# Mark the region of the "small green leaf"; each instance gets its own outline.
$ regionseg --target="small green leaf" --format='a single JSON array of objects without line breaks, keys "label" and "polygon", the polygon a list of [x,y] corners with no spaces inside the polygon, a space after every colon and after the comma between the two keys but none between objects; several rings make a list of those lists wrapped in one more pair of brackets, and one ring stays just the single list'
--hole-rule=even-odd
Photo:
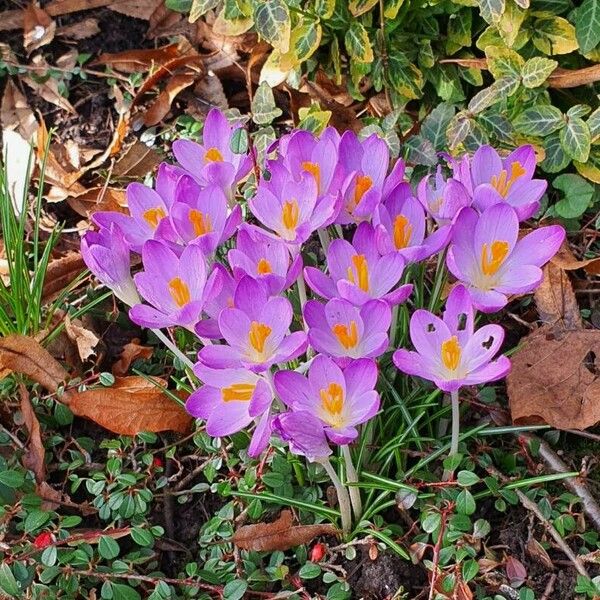
[{"label": "small green leaf", "polygon": [[545,157],[540,166],[545,171],[549,173],[556,173],[561,171],[569,164],[570,160],[569,156],[564,151],[561,144],[560,138],[558,133],[553,133],[544,140]]},{"label": "small green leaf", "polygon": [[575,10],[575,23],[576,37],[582,54],[587,54],[596,48],[600,42],[600,2],[597,0],[584,0],[582,4]]},{"label": "small green leaf", "polygon": [[47,566],[52,566],[55,564],[57,557],[57,551],[56,546],[52,545],[44,549],[40,558],[41,563]]},{"label": "small green leaf", "polygon": [[525,64],[524,59],[515,51],[509,48],[491,45],[485,48],[486,58],[488,68],[496,80],[503,77],[509,77],[516,79],[521,76],[521,72]]},{"label": "small green leaf", "polygon": [[385,0],[384,9],[384,15],[387,20],[393,21],[396,17],[400,9],[404,3],[404,0]]},{"label": "small green leaf", "polygon": [[528,88],[536,88],[543,84],[558,65],[558,62],[544,57],[535,57],[526,61],[526,62],[521,71],[522,81],[523,85]]},{"label": "small green leaf", "polygon": [[372,63],[374,59],[373,49],[367,31],[360,21],[354,20],[347,31],[344,39],[345,43],[346,49],[351,58],[358,62],[365,63]]},{"label": "small green leaf", "polygon": [[323,19],[329,19],[333,16],[335,9],[336,4],[335,0],[315,0],[314,5],[314,13]]},{"label": "small green leaf", "polygon": [[452,105],[445,103],[441,103],[431,111],[423,121],[421,128],[421,134],[428,140],[429,140],[436,151],[443,149],[446,145],[446,130],[455,113],[455,109]]},{"label": "small green leaf", "polygon": [[145,547],[151,546],[154,542],[154,538],[151,532],[147,529],[139,527],[132,528],[131,535],[132,539],[139,545]]},{"label": "small green leaf", "polygon": [[322,28],[319,22],[314,20],[305,19],[300,26],[295,27],[291,35],[290,50],[294,55],[296,62],[302,62],[308,60],[318,48],[322,37]]},{"label": "small green leaf", "polygon": [[253,116],[252,118],[254,122],[260,125],[265,125],[270,123],[282,114],[282,110],[276,106],[272,89],[266,82],[262,82],[257,89],[251,104],[251,108]]},{"label": "small green leaf", "polygon": [[108,536],[101,536],[98,543],[98,551],[100,556],[108,560],[112,559],[118,556],[120,551],[119,544],[112,538]]},{"label": "small green leaf", "polygon": [[48,522],[50,518],[50,514],[48,512],[37,510],[31,510],[27,516],[25,520],[24,527],[25,533],[30,533],[40,528]]},{"label": "small green leaf", "polygon": [[588,126],[590,132],[591,142],[594,143],[600,138],[600,107],[591,113],[586,122]]},{"label": "small green leaf", "polygon": [[303,579],[313,579],[320,576],[321,572],[322,572],[321,567],[317,564],[310,562],[308,562],[303,565],[299,571],[299,576]]},{"label": "small green leaf", "polygon": [[231,151],[235,154],[245,154],[248,150],[248,135],[246,129],[243,127],[239,127],[233,131],[230,141],[230,147]]},{"label": "small green leaf", "polygon": [[474,95],[469,102],[468,106],[468,110],[471,115],[475,115],[481,112],[501,99],[498,94],[496,89],[491,85],[490,86],[481,90]]},{"label": "small green leaf", "polygon": [[416,99],[421,97],[424,84],[424,80],[423,75],[419,69],[404,56],[397,52],[394,56],[390,56],[388,62],[388,79],[393,88],[400,94],[408,99]]},{"label": "small green leaf", "polygon": [[454,149],[460,145],[468,134],[471,128],[471,121],[468,116],[463,113],[458,113],[450,122],[446,131],[449,149]]},{"label": "small green leaf", "polygon": [[287,4],[282,0],[263,0],[255,4],[254,17],[254,22],[257,33],[268,42],[276,49],[283,53],[288,52],[290,44],[291,24],[290,14]]},{"label": "small green leaf", "polygon": [[13,597],[21,597],[21,591],[19,586],[8,564],[2,563],[0,566],[0,588],[6,593]]},{"label": "small green leaf", "polygon": [[193,0],[191,5],[189,17],[189,21],[193,23],[210,10],[215,9],[221,0]]},{"label": "small green leaf", "polygon": [[474,499],[471,493],[467,489],[463,489],[458,495],[456,501],[456,509],[459,514],[470,515],[474,513],[476,509],[476,504]]},{"label": "small green leaf", "polygon": [[472,34],[471,30],[472,24],[472,11],[469,7],[450,16],[448,23],[446,46],[448,54],[452,55],[462,47],[469,47],[472,43]]},{"label": "small green leaf", "polygon": [[234,579],[225,585],[223,589],[223,600],[241,600],[244,596],[248,585],[246,581],[238,579]]},{"label": "small green leaf", "polygon": [[566,154],[571,158],[579,162],[584,162],[588,159],[591,145],[591,135],[587,124],[580,118],[569,118],[565,127],[560,132],[560,136],[561,144]]},{"label": "small green leaf", "polygon": [[575,29],[572,24],[562,17],[538,18],[534,23],[532,30],[533,32],[532,41],[535,47],[543,53],[549,55],[566,54],[578,49],[578,45],[575,33]]},{"label": "small green leaf", "polygon": [[491,24],[496,23],[499,21],[505,9],[505,0],[477,0],[481,15],[485,21]]},{"label": "small green leaf", "polygon": [[127,585],[112,582],[112,600],[142,600],[138,591],[133,588]]},{"label": "small green leaf", "polygon": [[468,487],[477,484],[481,479],[474,473],[470,471],[464,470],[460,470],[457,475],[457,480],[460,486]]},{"label": "small green leaf", "polygon": [[577,104],[572,106],[568,109],[566,113],[567,117],[571,117],[575,118],[578,117],[582,118],[588,115],[591,111],[591,106],[584,104]]},{"label": "small green leaf", "polygon": [[479,565],[477,561],[471,559],[463,562],[462,569],[462,575],[463,581],[467,582],[473,579],[477,574],[479,570]]},{"label": "small green leaf", "polygon": [[407,150],[407,154],[406,157],[408,162],[418,165],[434,166],[437,162],[437,155],[433,144],[427,139],[420,135],[415,135],[408,139],[404,146]]},{"label": "small green leaf", "polygon": [[584,179],[578,175],[574,174],[564,174],[555,178],[553,182],[554,188],[563,192],[564,197],[555,204],[556,211],[562,218],[577,218],[583,214],[589,206],[594,194],[594,187]]},{"label": "small green leaf", "polygon": [[565,126],[566,122],[562,113],[559,109],[551,105],[541,105],[526,110],[517,117],[514,122],[514,126],[517,131],[525,135],[540,136],[544,137]]},{"label": "small green leaf", "polygon": [[421,523],[421,527],[425,532],[430,533],[434,531],[440,526],[441,522],[441,517],[440,513],[436,512],[429,512],[426,517],[422,519]]},{"label": "small green leaf", "polygon": [[349,0],[348,7],[353,16],[357,17],[367,12],[373,8],[377,4],[379,0]]},{"label": "small green leaf", "polygon": [[21,471],[9,470],[0,471],[0,482],[10,488],[14,489],[19,487],[24,484],[25,479],[24,475]]}]

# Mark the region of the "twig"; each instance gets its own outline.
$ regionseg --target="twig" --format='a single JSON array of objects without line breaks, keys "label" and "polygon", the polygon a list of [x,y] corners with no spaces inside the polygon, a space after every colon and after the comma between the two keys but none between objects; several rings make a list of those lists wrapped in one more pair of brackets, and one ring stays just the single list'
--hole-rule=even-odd
[{"label": "twig", "polygon": [[[574,494],[578,496],[581,500],[584,512],[592,522],[596,530],[600,531],[600,508],[597,502],[589,490],[582,477],[566,478],[562,480],[563,484]],[[531,433],[519,433],[520,437],[529,443],[534,442],[539,444],[539,452],[547,467],[555,473],[566,473],[570,471],[568,467],[549,445],[547,442]]]},{"label": "twig", "polygon": [[445,531],[448,518],[448,515],[452,513],[454,509],[454,504],[449,504],[448,507],[442,510],[441,515],[440,527],[439,531],[438,538],[433,548],[433,555],[432,560],[433,566],[429,592],[428,600],[433,600],[436,590],[435,589],[438,577],[440,554],[443,538]]},{"label": "twig", "polygon": [[539,600],[550,600],[554,591],[554,586],[557,578],[557,574],[552,574],[550,578],[542,596]]}]

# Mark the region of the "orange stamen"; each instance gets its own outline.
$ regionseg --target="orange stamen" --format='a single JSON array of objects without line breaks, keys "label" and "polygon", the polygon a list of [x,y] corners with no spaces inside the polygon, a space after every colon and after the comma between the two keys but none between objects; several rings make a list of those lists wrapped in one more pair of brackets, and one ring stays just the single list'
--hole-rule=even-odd
[{"label": "orange stamen", "polygon": [[238,401],[250,401],[255,389],[255,384],[237,383],[221,389],[223,402]]},{"label": "orange stamen", "polygon": [[348,280],[358,286],[362,291],[369,292],[369,274],[367,261],[364,255],[352,255],[352,260],[357,276],[350,266],[348,269]]},{"label": "orange stamen", "polygon": [[507,170],[503,169],[498,176],[492,176],[491,181],[492,186],[496,189],[501,196],[506,197],[512,186],[516,181],[518,179],[526,173],[525,169],[518,161],[514,161],[511,165],[511,172],[509,178]]},{"label": "orange stamen", "polygon": [[356,322],[352,320],[349,328],[345,325],[340,323],[336,324],[332,327],[332,331],[342,346],[347,350],[356,347],[358,340],[358,334]]},{"label": "orange stamen", "polygon": [[413,227],[409,223],[408,219],[403,215],[397,215],[394,222],[394,243],[397,250],[403,249],[408,247],[412,235]]},{"label": "orange stamen", "polygon": [[212,225],[211,220],[209,215],[205,215],[201,212],[195,209],[191,209],[189,213],[189,220],[193,226],[196,236],[202,236],[212,231]]},{"label": "orange stamen", "polygon": [[191,298],[190,291],[188,286],[180,277],[175,277],[169,281],[169,291],[172,298],[178,307],[182,307],[189,303]]},{"label": "orange stamen", "polygon": [[282,210],[282,220],[284,227],[289,230],[295,230],[298,223],[299,217],[299,209],[298,204],[296,200],[292,200],[284,202]]},{"label": "orange stamen", "polygon": [[328,387],[320,390],[320,395],[323,408],[331,415],[339,415],[342,411],[344,403],[344,396],[342,387],[336,383],[330,383]]},{"label": "orange stamen", "polygon": [[460,362],[461,354],[461,348],[457,336],[453,336],[442,343],[441,350],[441,355],[442,361],[446,368],[452,371],[456,370]]},{"label": "orange stamen", "polygon": [[249,343],[259,354],[264,352],[265,343],[272,330],[270,327],[262,323],[256,321],[252,321],[249,334]]},{"label": "orange stamen", "polygon": [[484,275],[490,276],[496,273],[503,263],[509,251],[509,244],[505,241],[494,241],[488,252],[488,244],[484,242],[481,252],[481,270]]},{"label": "orange stamen", "polygon": [[302,168],[313,176],[316,182],[317,186],[318,195],[322,194],[321,193],[321,179],[320,166],[316,163],[308,161],[304,161],[302,164]]},{"label": "orange stamen", "polygon": [[204,158],[206,162],[223,162],[223,157],[220,151],[215,147],[213,147],[205,152]]},{"label": "orange stamen", "polygon": [[157,207],[146,210],[143,214],[143,217],[146,221],[153,229],[157,228],[161,220],[167,216],[163,208],[161,207]]},{"label": "orange stamen", "polygon": [[258,263],[257,268],[257,270],[258,274],[263,275],[272,273],[272,269],[270,263],[267,259],[263,258],[261,258]]}]

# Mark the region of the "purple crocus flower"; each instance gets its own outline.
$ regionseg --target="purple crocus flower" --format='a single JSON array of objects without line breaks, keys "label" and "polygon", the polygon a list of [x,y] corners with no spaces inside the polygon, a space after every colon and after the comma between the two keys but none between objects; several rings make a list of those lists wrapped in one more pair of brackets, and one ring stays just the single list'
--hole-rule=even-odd
[{"label": "purple crocus flower", "polygon": [[302,268],[302,259],[300,253],[295,257],[290,266],[290,254],[285,243],[263,233],[257,228],[251,228],[244,227],[238,231],[236,248],[229,251],[228,256],[229,263],[237,280],[246,275],[264,282],[270,295],[276,295],[287,289],[297,280]]},{"label": "purple crocus flower", "polygon": [[196,323],[195,332],[199,337],[213,340],[217,340],[222,338],[218,323],[218,317],[221,311],[225,308],[230,308],[234,306],[234,297],[237,286],[237,281],[224,265],[215,262],[212,267],[213,271],[218,273],[220,284],[218,293],[206,298],[203,308],[204,313],[209,316]]},{"label": "purple crocus flower", "polygon": [[408,263],[421,261],[440,251],[448,243],[451,233],[451,225],[442,226],[426,238],[426,229],[427,225],[425,212],[423,207],[404,186],[398,186],[397,190],[376,209],[373,222],[376,226],[378,248],[381,254],[386,254],[392,252],[398,252]]},{"label": "purple crocus flower", "polygon": [[520,221],[528,219],[538,211],[540,204],[540,200],[546,190],[547,181],[539,179],[533,179],[536,165],[535,151],[531,145],[521,146],[502,160],[497,151],[490,146],[484,144],[474,154],[470,164],[470,168],[466,168],[467,162],[463,161],[459,165],[458,172],[462,182],[472,193],[474,207],[481,212],[492,205],[504,201],[515,209]]},{"label": "purple crocus flower", "polygon": [[170,216],[172,225],[180,240],[185,244],[194,243],[200,246],[206,255],[212,254],[219,245],[231,237],[241,222],[242,218],[241,207],[236,204],[230,213],[227,199],[222,189],[214,185],[202,188],[190,177],[180,179],[175,194],[175,201],[171,207]]},{"label": "purple crocus flower", "polygon": [[290,451],[295,454],[306,457],[310,462],[319,462],[332,454],[324,429],[322,421],[310,412],[305,410],[285,412],[277,415],[272,422],[272,428],[283,440],[288,442]]},{"label": "purple crocus flower", "polygon": [[132,251],[140,254],[145,241],[153,239],[163,239],[167,241],[175,241],[177,237],[168,218],[173,196],[164,198],[156,191],[140,183],[135,182],[128,185],[126,193],[130,215],[114,212],[104,212],[100,211],[93,214],[92,219],[99,226],[107,228],[114,224],[122,231],[127,244]]},{"label": "purple crocus flower", "polygon": [[347,368],[343,370],[328,356],[318,355],[311,364],[308,373],[308,378],[294,371],[278,371],[274,377],[274,386],[279,397],[293,412],[306,411],[321,421],[321,426],[329,440],[335,444],[344,445],[353,441],[359,435],[356,426],[367,421],[377,413],[380,403],[379,395],[374,389],[378,375],[376,363],[368,359],[361,359],[351,362]]},{"label": "purple crocus flower", "polygon": [[290,334],[289,329],[293,316],[292,304],[284,297],[269,297],[266,288],[262,283],[246,276],[238,282],[234,297],[234,307],[222,309],[218,318],[219,330],[228,345],[215,345],[204,347],[199,354],[200,361],[211,368],[234,368],[242,366],[260,372],[269,369],[273,364],[286,362],[301,355],[307,348],[307,338],[305,332],[299,331]]},{"label": "purple crocus flower", "polygon": [[466,187],[458,180],[451,178],[447,179],[443,176],[441,166],[438,166],[437,172],[433,178],[429,175],[423,178],[419,183],[417,187],[417,197],[425,209],[439,225],[446,225],[451,223],[463,207],[471,206],[472,199]]},{"label": "purple crocus flower", "polygon": [[447,299],[443,320],[426,310],[419,309],[412,315],[410,323],[410,338],[417,352],[400,349],[394,353],[393,360],[398,369],[407,374],[424,378],[433,381],[437,387],[446,392],[452,392],[465,385],[475,385],[497,380],[507,375],[510,369],[510,361],[504,355],[494,359],[503,341],[504,331],[500,325],[489,324],[474,331],[474,312],[469,293],[464,286],[459,285],[454,288]]},{"label": "purple crocus flower", "polygon": [[565,237],[565,230],[559,225],[538,228],[518,241],[519,223],[516,211],[506,203],[492,205],[480,215],[472,208],[463,209],[456,220],[453,229],[452,241],[447,256],[447,265],[452,274],[467,286],[475,307],[484,312],[495,312],[508,303],[507,295],[528,293],[539,285],[543,277],[541,267],[557,252]]},{"label": "purple crocus flower", "polygon": [[384,185],[389,163],[389,152],[386,142],[374,134],[361,142],[352,131],[346,131],[341,138],[339,146],[339,158],[341,167],[346,175],[342,187],[343,203],[336,222],[340,224],[357,223],[370,220],[376,207],[382,198]]},{"label": "purple crocus flower", "polygon": [[288,244],[294,252],[299,245],[306,241],[314,231],[331,221],[337,208],[337,200],[335,196],[325,196],[318,202],[318,188],[316,179],[310,172],[304,172],[300,180],[295,180],[290,172],[285,167],[281,161],[270,161],[268,165],[271,177],[268,181],[261,179],[255,196],[248,201],[250,209],[259,222]]},{"label": "purple crocus flower", "polygon": [[99,280],[113,291],[116,296],[129,306],[136,304],[140,301],[130,270],[130,253],[121,230],[113,224],[110,228],[102,228],[98,231],[87,231],[81,241],[81,251],[83,259],[90,270]]},{"label": "purple crocus flower", "polygon": [[271,386],[264,378],[246,369],[212,369],[198,363],[194,368],[194,372],[204,384],[193,392],[186,401],[186,410],[195,417],[206,420],[206,431],[210,436],[219,437],[231,435],[243,429],[255,421],[256,427],[247,453],[253,457],[258,456],[267,446],[270,434],[270,409],[273,397]]},{"label": "purple crocus flower", "polygon": [[222,112],[217,109],[212,109],[205,120],[203,132],[203,143],[199,144],[188,140],[178,140],[173,143],[173,152],[180,165],[194,176],[203,186],[214,185],[222,188],[228,198],[232,201],[236,184],[243,179],[250,171],[252,164],[250,157],[246,154],[236,154],[231,150],[230,143],[233,135],[240,126],[231,126]]},{"label": "purple crocus flower", "polygon": [[379,300],[370,300],[358,308],[346,300],[335,298],[325,304],[312,300],[307,302],[304,309],[304,317],[309,329],[308,334],[310,345],[318,352],[335,358],[341,366],[346,366],[351,359],[366,358],[374,358],[383,354],[389,345],[388,332],[391,322],[391,310],[387,302]]},{"label": "purple crocus flower", "polygon": [[179,257],[166,243],[154,240],[150,240],[144,244],[142,252],[144,271],[136,274],[134,280],[140,295],[153,306],[138,304],[132,307],[129,313],[131,319],[139,325],[150,328],[160,328],[178,325],[193,330],[200,317],[206,299],[219,292],[220,283],[219,272],[215,270],[208,278],[205,258],[201,249],[195,245],[186,246]]},{"label": "purple crocus flower", "polygon": [[372,299],[384,299],[392,306],[403,302],[411,294],[412,284],[402,285],[394,289],[401,279],[405,263],[404,259],[397,253],[391,253],[381,256],[377,250],[376,235],[373,226],[367,223],[361,223],[355,232],[352,244],[342,239],[332,240],[327,252],[328,276],[315,267],[305,267],[304,272],[306,281],[314,292],[327,299],[341,297],[358,306]]}]

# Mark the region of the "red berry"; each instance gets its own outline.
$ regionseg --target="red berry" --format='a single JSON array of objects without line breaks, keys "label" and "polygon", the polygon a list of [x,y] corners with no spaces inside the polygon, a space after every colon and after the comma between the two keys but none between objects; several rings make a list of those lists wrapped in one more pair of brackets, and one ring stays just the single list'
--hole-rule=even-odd
[{"label": "red berry", "polygon": [[324,557],[326,553],[326,546],[321,543],[316,543],[312,548],[310,554],[310,561],[316,563],[320,562]]},{"label": "red berry", "polygon": [[164,464],[162,459],[160,457],[156,456],[153,459],[152,466],[155,468],[163,468]]},{"label": "red berry", "polygon": [[34,546],[38,549],[43,549],[50,545],[54,542],[54,538],[53,534],[47,531],[44,531],[35,538],[33,542]]}]

